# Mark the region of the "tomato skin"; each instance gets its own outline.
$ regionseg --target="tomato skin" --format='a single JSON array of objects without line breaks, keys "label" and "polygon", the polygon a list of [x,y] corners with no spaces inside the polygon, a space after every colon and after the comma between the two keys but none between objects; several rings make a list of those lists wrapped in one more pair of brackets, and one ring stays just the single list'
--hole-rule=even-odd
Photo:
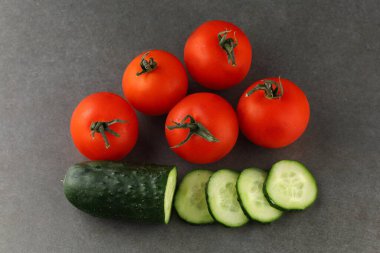
[{"label": "tomato skin", "polygon": [[188,87],[188,80],[185,69],[181,62],[173,55],[168,52],[161,50],[151,50],[146,57],[147,60],[152,57],[157,64],[157,68],[147,73],[137,76],[136,73],[141,71],[140,61],[145,52],[135,57],[127,67],[123,75],[122,84],[124,95],[134,108],[145,114],[152,115],[161,115],[166,113],[179,101],[186,95]]},{"label": "tomato skin", "polygon": [[[107,92],[100,92],[89,95],[81,101],[75,109],[72,115],[70,128],[73,141],[75,145],[83,155],[92,160],[121,160],[132,150],[136,143],[138,135],[138,122],[136,114],[128,102],[121,97],[115,94]],[[105,143],[100,133],[95,133],[94,139],[91,135],[90,127],[93,122],[102,121],[109,121],[116,119],[128,121],[126,122],[113,124],[110,128],[121,136],[117,137],[107,132],[106,135],[111,146],[107,149]]]},{"label": "tomato skin", "polygon": [[[297,87],[294,83],[287,79],[281,78],[281,82],[284,91],[283,96],[277,99],[270,99],[265,96],[265,92],[262,90],[256,91],[246,98],[246,93],[264,81],[264,79],[256,82],[246,89],[240,99],[237,108],[240,128],[245,136],[252,142],[260,146],[268,148],[279,148],[287,146],[297,140],[303,133],[307,127],[310,115],[310,110],[307,98],[301,89]],[[279,78],[265,78],[268,80],[279,82]]]},{"label": "tomato skin", "polygon": [[231,105],[224,99],[216,94],[208,93],[195,93],[184,98],[170,111],[166,119],[165,128],[165,133],[169,146],[172,147],[178,144],[186,138],[190,129],[178,129],[170,130],[166,127],[175,124],[172,122],[179,122],[188,115],[191,115],[195,120],[199,122],[215,137],[220,141],[217,142],[210,142],[197,135],[193,135],[188,142],[177,148],[171,148],[175,153],[187,161],[193,163],[202,164],[211,163],[221,159],[231,151],[237,140],[239,130],[237,117],[235,112]]},{"label": "tomato skin", "polygon": [[[252,58],[252,52],[251,45],[247,37],[241,29],[233,24],[225,21],[215,20],[206,22],[197,28],[190,36],[185,44],[184,55],[185,63],[190,74],[194,80],[205,87],[215,90],[222,90],[233,86],[241,82],[245,77],[250,69]],[[234,38],[233,32],[236,32],[236,37],[238,41],[238,45],[234,48],[234,52],[236,61],[236,66],[232,66],[232,64],[228,63],[228,58],[226,53],[219,44],[218,33],[227,30],[232,30],[228,35],[228,38]]]}]

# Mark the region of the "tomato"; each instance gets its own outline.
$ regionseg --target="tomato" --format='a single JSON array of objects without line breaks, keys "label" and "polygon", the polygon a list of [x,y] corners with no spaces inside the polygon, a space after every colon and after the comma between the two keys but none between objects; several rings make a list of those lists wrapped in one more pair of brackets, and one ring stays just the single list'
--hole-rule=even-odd
[{"label": "tomato", "polygon": [[92,160],[119,160],[126,156],[132,149],[137,141],[138,131],[138,123],[136,115],[134,111],[127,101],[115,94],[107,92],[99,92],[88,96],[81,101],[75,109],[72,115],[70,128],[74,144],[83,155]]},{"label": "tomato", "polygon": [[292,143],[300,137],[305,130],[309,121],[310,111],[309,104],[307,98],[301,89],[296,86],[293,82],[283,78],[267,78],[256,82],[246,89],[239,101],[237,109],[240,127],[243,133],[249,140],[258,145],[269,148],[278,148],[286,146]]},{"label": "tomato", "polygon": [[188,80],[185,69],[182,64],[174,55],[162,50],[152,50],[141,54],[136,57],[132,61],[127,67],[124,73],[122,83],[124,94],[133,107],[145,114],[152,115],[161,115],[168,112],[172,107],[186,95],[188,87]]},{"label": "tomato", "polygon": [[185,44],[184,55],[185,63],[193,79],[197,82],[210,89],[219,90],[231,87],[241,82],[245,77],[250,69],[252,56],[252,51],[250,43],[247,37],[240,28],[229,22],[215,20],[206,22],[196,29],[190,36]]},{"label": "tomato", "polygon": [[222,158],[229,153],[235,144],[238,136],[238,121],[235,111],[227,101],[218,95],[210,93],[195,93],[184,98],[170,111],[166,119],[165,128],[166,137],[169,145],[174,152],[184,159],[193,163],[204,164],[214,162]]}]

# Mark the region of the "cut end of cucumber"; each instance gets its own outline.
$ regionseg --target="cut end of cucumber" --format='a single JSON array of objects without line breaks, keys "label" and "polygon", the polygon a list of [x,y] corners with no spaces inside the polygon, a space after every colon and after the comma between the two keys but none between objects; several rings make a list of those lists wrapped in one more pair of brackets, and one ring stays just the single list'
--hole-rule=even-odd
[{"label": "cut end of cucumber", "polygon": [[271,202],[282,209],[287,210],[303,210],[312,204],[317,199],[317,187],[315,179],[306,167],[302,164],[296,161],[283,160],[274,164],[268,176],[268,178],[265,184],[265,191]]},{"label": "cut end of cucumber", "polygon": [[165,220],[165,224],[168,224],[170,219],[172,207],[173,199],[176,186],[177,176],[177,171],[175,166],[169,173],[166,186],[165,193],[164,206]]}]

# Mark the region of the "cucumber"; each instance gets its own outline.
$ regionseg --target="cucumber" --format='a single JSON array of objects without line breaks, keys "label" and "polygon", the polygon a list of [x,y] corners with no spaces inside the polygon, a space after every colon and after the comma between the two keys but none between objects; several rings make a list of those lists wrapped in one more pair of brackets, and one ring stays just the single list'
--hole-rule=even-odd
[{"label": "cucumber", "polygon": [[238,201],[237,193],[236,188],[236,184],[239,173],[231,170],[226,169],[222,169],[214,173],[210,178],[207,186],[206,193],[207,201],[210,213],[214,218],[217,221],[228,227],[238,227],[242,226],[248,222],[249,220],[244,213]]},{"label": "cucumber", "polygon": [[94,216],[127,219],[138,221],[155,222],[168,224],[172,207],[172,201],[175,189],[177,175],[176,166],[152,165],[138,165],[120,162],[100,161],[93,161],[76,164],[70,167],[67,172],[63,183],[65,196],[74,206],[81,210]]},{"label": "cucumber", "polygon": [[210,214],[208,208],[206,200],[206,194],[205,192],[207,183],[209,179],[213,172],[206,170],[193,170],[186,175],[183,179],[179,187],[175,196],[174,205],[177,212],[180,217],[184,220],[190,223],[195,224],[204,224],[213,223],[214,220]]},{"label": "cucumber", "polygon": [[305,166],[297,161],[283,160],[274,164],[271,169],[264,185],[264,193],[269,201],[273,206],[282,210],[304,210],[316,201],[318,191],[316,182],[313,176]]},{"label": "cucumber", "polygon": [[251,219],[264,223],[268,223],[272,222],[276,220],[282,216],[282,212],[279,210],[271,206],[266,199],[263,193],[263,185],[267,175],[266,171],[256,168],[248,168],[243,170],[239,176],[237,182],[237,190],[240,203],[242,207],[245,212]]}]

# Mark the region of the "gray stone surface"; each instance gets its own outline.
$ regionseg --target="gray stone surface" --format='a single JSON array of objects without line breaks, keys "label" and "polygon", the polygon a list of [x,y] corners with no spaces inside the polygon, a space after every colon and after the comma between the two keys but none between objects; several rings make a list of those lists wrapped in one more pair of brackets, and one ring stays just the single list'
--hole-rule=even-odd
[{"label": "gray stone surface", "polygon": [[[0,174],[0,252],[130,252],[380,252],[380,155],[379,75],[380,57],[380,0],[302,1],[259,0],[251,1],[88,1],[0,0]],[[219,162],[204,167],[186,163],[168,149],[163,131],[164,116],[155,118],[139,115],[141,135],[136,147],[126,160],[178,164],[182,175],[188,169],[202,167],[215,169],[227,167],[239,170],[252,165],[264,168],[281,159],[294,159],[302,161],[311,169],[318,181],[320,191],[317,203],[305,212],[288,214],[271,225],[250,224],[238,229],[229,229],[218,225],[194,226],[183,223],[175,214],[169,226],[144,225],[94,218],[78,211],[67,202],[63,194],[61,181],[68,166],[84,159],[73,146],[69,132],[69,120],[74,107],[84,96],[97,91],[109,91],[121,94],[121,77],[125,67],[134,56],[145,50],[155,48],[168,50],[183,60],[183,48],[187,37],[194,28],[209,19],[222,19],[232,21],[245,31],[253,44],[253,68],[244,82],[229,90],[218,92],[236,106],[238,98],[247,85],[260,78],[280,75],[296,82],[307,93],[311,106],[311,119],[309,127],[301,139],[287,148],[272,150],[256,147],[241,136],[231,154]],[[206,90],[191,81],[190,93]]]}]

